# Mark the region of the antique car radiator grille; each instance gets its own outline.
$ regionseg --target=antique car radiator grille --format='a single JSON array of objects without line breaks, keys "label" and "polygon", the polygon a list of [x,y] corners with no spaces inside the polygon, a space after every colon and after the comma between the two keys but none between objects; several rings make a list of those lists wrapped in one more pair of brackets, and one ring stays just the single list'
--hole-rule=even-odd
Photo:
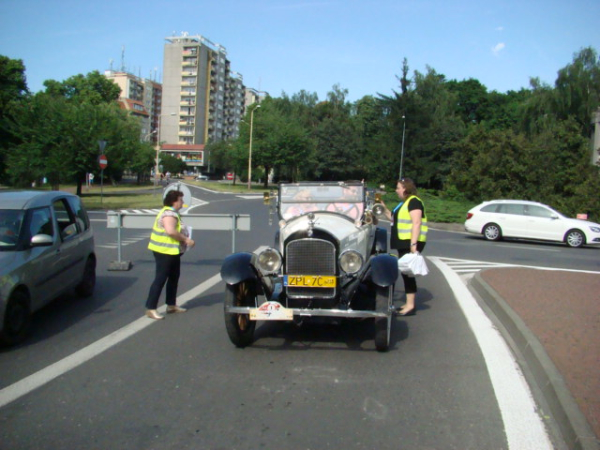
[{"label": "antique car radiator grille", "polygon": [[[287,244],[286,251],[286,274],[299,275],[319,275],[336,276],[336,253],[335,246],[329,241],[318,239],[298,239]],[[331,298],[335,296],[336,288],[319,288],[291,287],[287,286],[287,295],[291,298]]]}]

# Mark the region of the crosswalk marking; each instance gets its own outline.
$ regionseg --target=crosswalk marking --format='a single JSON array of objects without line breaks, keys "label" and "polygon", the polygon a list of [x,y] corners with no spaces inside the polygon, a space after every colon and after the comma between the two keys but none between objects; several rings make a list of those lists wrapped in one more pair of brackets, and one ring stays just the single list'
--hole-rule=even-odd
[{"label": "crosswalk marking", "polygon": [[475,273],[488,268],[515,267],[522,267],[517,265],[511,264],[499,263],[480,261],[457,259],[453,258],[437,257],[442,261],[450,267],[454,271],[460,274],[464,274]]},{"label": "crosswalk marking", "polygon": [[[143,234],[139,234],[135,236],[122,239],[121,242],[121,247],[128,245],[133,244],[145,239],[149,239],[149,231]],[[105,244],[96,244],[96,247],[110,249],[118,249],[118,242],[114,242]]]},{"label": "crosswalk marking", "polygon": [[515,264],[500,263],[480,261],[468,260],[443,257],[431,257],[445,264],[460,276],[469,278],[468,277],[482,270],[492,268],[525,268],[543,270],[557,270],[570,272],[585,273],[600,274],[600,272],[596,271],[583,270],[564,268]]}]

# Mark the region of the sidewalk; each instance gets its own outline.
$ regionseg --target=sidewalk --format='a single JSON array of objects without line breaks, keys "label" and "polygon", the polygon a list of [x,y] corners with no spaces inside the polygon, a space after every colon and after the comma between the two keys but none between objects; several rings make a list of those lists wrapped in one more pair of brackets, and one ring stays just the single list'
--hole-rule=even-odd
[{"label": "sidewalk", "polygon": [[536,398],[542,406],[541,415],[552,417],[550,428],[554,427],[568,448],[586,449],[600,449],[600,275],[558,270],[542,270],[523,268],[500,268],[485,270],[476,274],[470,282],[469,287],[483,303],[484,308],[491,310],[491,316],[513,349]]}]

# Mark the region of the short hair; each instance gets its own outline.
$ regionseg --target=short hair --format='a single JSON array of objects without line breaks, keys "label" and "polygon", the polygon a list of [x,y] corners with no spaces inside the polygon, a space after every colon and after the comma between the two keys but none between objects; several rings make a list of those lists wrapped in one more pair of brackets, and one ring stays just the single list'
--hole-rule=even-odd
[{"label": "short hair", "polygon": [[163,201],[163,205],[166,206],[172,207],[175,202],[180,198],[184,196],[183,192],[175,190],[173,190],[168,192],[165,196]]},{"label": "short hair", "polygon": [[408,195],[417,195],[417,189],[415,184],[413,180],[409,178],[403,178],[397,181],[402,184],[405,190],[405,194]]}]

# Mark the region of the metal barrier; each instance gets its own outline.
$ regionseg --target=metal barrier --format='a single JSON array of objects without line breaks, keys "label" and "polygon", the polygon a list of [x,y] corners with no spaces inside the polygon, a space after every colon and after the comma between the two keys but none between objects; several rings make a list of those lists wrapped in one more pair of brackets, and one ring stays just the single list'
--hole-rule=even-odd
[{"label": "metal barrier", "polygon": [[[232,253],[235,253],[235,243],[236,231],[250,231],[250,215],[244,214],[183,214],[185,225],[190,227],[194,230],[205,230],[228,231],[232,231]],[[131,261],[122,261],[121,256],[121,228],[136,229],[148,229],[149,236],[157,214],[155,213],[137,213],[124,210],[122,211],[108,211],[107,216],[107,228],[116,228],[118,239],[118,260],[110,263],[108,270],[129,270],[132,266]]]}]

